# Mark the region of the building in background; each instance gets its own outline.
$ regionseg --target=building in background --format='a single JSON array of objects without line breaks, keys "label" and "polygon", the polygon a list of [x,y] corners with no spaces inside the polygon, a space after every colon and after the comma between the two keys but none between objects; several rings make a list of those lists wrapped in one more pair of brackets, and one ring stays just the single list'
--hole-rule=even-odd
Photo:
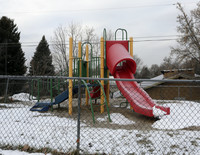
[{"label": "building in background", "polygon": [[[169,82],[161,81],[157,82],[153,81],[147,81],[140,83],[141,87],[151,96],[151,98],[159,100],[185,100],[200,101],[200,85],[194,82],[187,83],[185,82]],[[195,80],[200,79],[200,76],[195,74],[194,73],[194,69],[175,69],[171,70],[165,70],[161,71],[162,74],[154,78],[151,79],[154,80],[165,80],[169,79],[186,80]]]}]

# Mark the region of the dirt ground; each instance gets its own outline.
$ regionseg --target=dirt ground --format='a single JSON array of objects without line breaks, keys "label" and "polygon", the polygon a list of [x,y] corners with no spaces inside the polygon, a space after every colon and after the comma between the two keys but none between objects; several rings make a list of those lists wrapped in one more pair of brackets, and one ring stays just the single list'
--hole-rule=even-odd
[{"label": "dirt ground", "polygon": [[[140,114],[136,113],[130,109],[129,103],[123,103],[127,101],[124,99],[119,98],[117,99],[110,99],[109,113],[111,114],[113,113],[117,113],[121,114],[128,119],[136,123],[129,125],[121,125],[110,123],[108,119],[108,113],[105,106],[105,112],[101,114],[100,112],[100,108],[99,104],[100,100],[97,101],[97,104],[93,104],[94,114],[95,123],[93,123],[92,114],[90,105],[86,106],[85,103],[85,99],[82,99],[81,110],[81,121],[89,126],[92,126],[100,128],[122,129],[133,130],[133,129],[144,130],[157,130],[152,128],[152,124],[158,119],[144,116]],[[57,105],[54,106],[53,111],[50,110],[50,112],[59,117],[73,117],[71,118],[77,119],[78,113],[77,114],[78,110],[77,104],[78,106],[78,101],[77,99],[73,99],[73,115],[71,116],[68,113],[68,101],[63,102],[65,103],[60,104],[60,108],[59,109]],[[107,121],[98,121],[99,118],[107,118]],[[126,120],[119,120],[119,122],[123,122]],[[120,108],[120,106],[121,102],[122,104]],[[112,121],[112,116],[111,119]]]}]

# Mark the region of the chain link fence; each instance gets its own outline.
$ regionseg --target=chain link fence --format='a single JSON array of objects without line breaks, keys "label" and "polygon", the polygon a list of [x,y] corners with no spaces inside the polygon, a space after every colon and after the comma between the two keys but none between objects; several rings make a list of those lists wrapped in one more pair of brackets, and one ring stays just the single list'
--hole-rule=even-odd
[{"label": "chain link fence", "polygon": [[[1,76],[0,81],[0,148],[5,149],[18,149],[33,152],[40,152],[56,154],[68,153],[93,154],[185,154],[200,154],[200,80],[129,80],[118,80],[110,79],[109,92],[109,98],[104,97],[108,102],[103,105],[105,111],[101,114],[101,97],[99,84],[96,79],[59,77],[31,77],[9,76]],[[137,108],[131,108],[131,105],[139,106],[139,109],[145,109],[147,104],[147,100],[151,100],[157,106],[151,106],[150,110],[155,117],[149,117],[137,112]],[[69,101],[68,84],[69,80],[73,80],[74,86],[73,85],[72,115],[68,115],[69,105]],[[87,104],[86,93],[86,88],[91,92],[99,94],[97,95],[89,95]],[[157,107],[170,107],[170,114],[158,108]],[[83,81],[89,80],[84,86]],[[133,87],[132,83],[139,83]],[[147,97],[142,96],[143,92]],[[105,83],[109,79],[104,79]],[[39,105],[35,109],[32,107]],[[115,84],[120,82],[122,84]]]}]

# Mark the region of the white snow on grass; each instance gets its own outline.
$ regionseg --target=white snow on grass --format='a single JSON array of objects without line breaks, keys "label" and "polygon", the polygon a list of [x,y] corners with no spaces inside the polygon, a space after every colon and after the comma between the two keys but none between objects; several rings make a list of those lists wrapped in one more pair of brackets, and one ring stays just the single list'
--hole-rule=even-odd
[{"label": "white snow on grass", "polygon": [[0,149],[0,154],[3,155],[52,155],[50,154],[36,153],[30,153],[22,151],[14,150],[4,150]]},{"label": "white snow on grass", "polygon": [[[66,118],[60,118],[49,113],[43,113],[33,112],[29,111],[31,107],[25,107],[21,108],[0,109],[0,137],[1,144],[20,145],[31,144],[29,145],[37,148],[46,147],[48,147],[58,149],[65,147],[67,150],[71,149],[71,145],[76,147],[76,133],[77,121],[72,119]],[[74,139],[74,141],[70,143],[72,144],[70,145],[62,144],[59,143],[59,141],[65,141],[68,139]],[[80,126],[84,126],[83,122]],[[59,145],[52,145],[54,144],[59,144]],[[70,132],[67,131],[69,130]]]},{"label": "white snow on grass", "polygon": [[121,114],[119,113],[114,113],[110,114],[110,116],[112,121],[111,124],[126,125],[130,125],[136,123],[134,121],[130,120]]},{"label": "white snow on grass", "polygon": [[[89,153],[97,153],[115,154],[119,155],[124,154],[146,154],[150,155],[161,154],[200,154],[200,141],[198,138],[200,132],[193,131],[195,132],[187,131],[180,131],[180,133],[170,133],[161,131],[153,130],[144,131],[134,130],[116,129],[112,129],[104,128],[106,129],[98,128],[83,128],[81,131],[81,136],[82,140],[80,145],[82,150],[86,150],[86,154]],[[195,142],[197,146],[191,145],[191,141]],[[175,151],[177,153],[171,153]]]},{"label": "white snow on grass", "polygon": [[179,100],[179,103],[169,103],[164,105],[171,107],[170,108],[170,115],[166,115],[164,116],[159,120],[155,122],[152,126],[153,128],[162,129],[181,129],[194,126],[200,126],[200,103],[194,102],[182,101],[181,103]]},{"label": "white snow on grass", "polygon": [[[30,94],[26,93],[19,93],[17,94],[13,94],[15,95],[11,96],[11,99],[21,101],[30,101],[32,98],[35,99],[37,98],[33,96],[33,98]],[[30,97],[30,98],[29,99],[29,97]]]},{"label": "white snow on grass", "polygon": [[113,93],[113,98],[117,98],[122,96],[121,92],[119,91],[117,91]]},{"label": "white snow on grass", "polygon": [[155,105],[153,108],[153,113],[154,117],[159,117],[159,118],[167,114],[166,113],[166,112],[158,108],[157,109]]},{"label": "white snow on grass", "polygon": [[[109,115],[111,116],[110,117],[112,121],[111,124],[126,125],[136,124],[135,123],[135,122],[131,120],[130,120],[121,114],[119,113],[113,113]],[[108,116],[103,117],[105,118],[97,118],[97,121],[102,122],[103,122],[107,121],[108,117]]]},{"label": "white snow on grass", "polygon": [[[171,114],[164,116],[153,124],[153,127],[157,130],[144,130],[136,130],[135,127],[131,128],[114,128],[113,124],[123,125],[121,127],[128,125],[136,125],[134,121],[130,120],[121,114],[119,113],[111,113],[112,124],[110,123],[111,128],[107,123],[107,117],[103,118],[96,118],[96,120],[102,123],[105,123],[105,127],[101,128],[95,127],[95,124],[87,125],[85,123],[81,123],[81,128],[80,145],[81,153],[86,154],[102,153],[111,154],[175,154],[194,154],[200,154],[200,131],[180,130],[175,130],[182,128],[192,126],[200,126],[200,104],[193,102],[186,102],[182,103],[169,103],[165,105],[171,108]],[[76,149],[77,131],[77,121],[69,117],[62,118],[55,116],[51,113],[42,113],[29,111],[30,107],[26,106],[22,107],[18,107],[17,104],[13,104],[12,108],[0,108],[0,144],[3,145],[9,144],[15,146],[28,144],[29,146],[37,148],[46,147],[60,151],[68,152]],[[136,124],[142,126],[144,122],[140,124]],[[172,130],[163,130],[165,129],[174,129]],[[0,106],[5,104],[0,104]]]}]

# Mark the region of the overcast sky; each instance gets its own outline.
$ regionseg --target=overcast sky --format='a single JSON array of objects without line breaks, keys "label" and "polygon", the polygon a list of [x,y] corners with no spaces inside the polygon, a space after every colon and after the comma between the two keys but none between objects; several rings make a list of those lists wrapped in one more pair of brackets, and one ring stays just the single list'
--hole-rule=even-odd
[{"label": "overcast sky", "polygon": [[[60,25],[67,25],[72,22],[79,23],[82,25],[86,25],[94,28],[97,34],[101,37],[104,28],[113,30],[114,31],[118,28],[125,28],[128,32],[128,37],[133,37],[136,42],[134,43],[134,54],[137,54],[143,61],[144,65],[160,64],[165,56],[169,56],[170,52],[170,46],[176,46],[176,41],[172,40],[168,41],[147,41],[149,40],[172,39],[176,38],[177,33],[176,30],[177,25],[176,18],[179,12],[176,8],[177,1],[173,0],[100,0],[0,0],[0,16],[6,16],[14,20],[17,25],[19,30],[21,33],[21,41],[23,50],[28,60],[32,57],[36,47],[32,46],[26,47],[27,42],[34,44],[40,41],[44,34],[49,42],[53,34],[54,30]],[[182,3],[184,9],[188,12],[196,7],[198,0],[179,0],[178,2]],[[157,38],[158,37],[149,38],[153,36],[164,36]]]}]

